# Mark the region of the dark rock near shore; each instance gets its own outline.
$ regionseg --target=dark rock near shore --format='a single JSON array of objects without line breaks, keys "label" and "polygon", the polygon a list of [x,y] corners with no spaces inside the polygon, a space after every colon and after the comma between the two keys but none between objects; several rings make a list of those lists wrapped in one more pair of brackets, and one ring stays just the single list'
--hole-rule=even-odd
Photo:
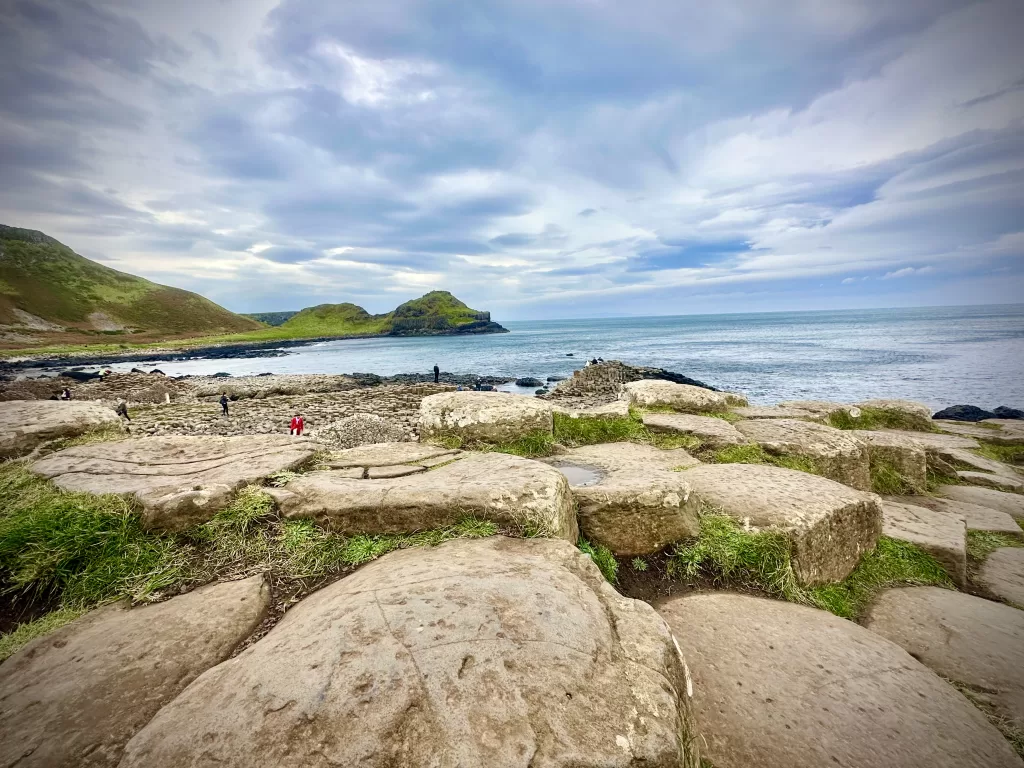
[{"label": "dark rock near shore", "polygon": [[523,387],[539,388],[544,386],[544,382],[539,379],[532,377],[522,377],[516,379],[515,382],[516,386]]},{"label": "dark rock near shore", "polygon": [[1000,406],[993,410],[994,417],[1001,419],[1010,419],[1019,420],[1024,419],[1024,410],[1012,408],[1005,406]]},{"label": "dark rock near shore", "polygon": [[564,381],[567,377],[556,375],[552,376],[548,376],[546,380],[547,382],[551,383],[555,382]]},{"label": "dark rock near shore", "polygon": [[987,419],[996,418],[995,413],[980,408],[972,405],[955,405],[942,410],[934,414],[932,418],[937,419],[971,422],[979,422]]},{"label": "dark rock near shore", "polygon": [[[356,372],[348,375],[361,386],[376,386],[390,384],[399,384],[403,385],[434,382],[433,373],[406,373],[389,376],[381,376],[376,374]],[[511,382],[512,378],[471,374],[454,374],[442,371],[439,378],[442,383],[471,387],[478,383],[485,385],[495,386]]]},{"label": "dark rock near shore", "polygon": [[93,372],[89,372],[78,370],[66,370],[60,372],[58,375],[62,377],[68,378],[78,382],[84,382],[99,378],[101,374]]},{"label": "dark rock near shore", "polygon": [[222,372],[218,372],[213,374],[212,373],[212,378],[227,378],[231,377],[231,373]]}]

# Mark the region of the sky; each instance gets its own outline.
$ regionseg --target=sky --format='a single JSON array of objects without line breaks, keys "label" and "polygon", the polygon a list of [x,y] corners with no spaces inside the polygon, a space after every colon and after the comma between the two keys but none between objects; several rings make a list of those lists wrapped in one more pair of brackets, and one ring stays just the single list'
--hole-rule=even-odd
[{"label": "sky", "polygon": [[0,223],[42,230],[105,265],[201,293],[237,312],[293,310],[319,303],[352,301],[378,313],[428,291],[443,288],[498,320],[1024,302],[1024,10],[1021,0],[957,2],[950,0],[507,0],[0,0]]}]

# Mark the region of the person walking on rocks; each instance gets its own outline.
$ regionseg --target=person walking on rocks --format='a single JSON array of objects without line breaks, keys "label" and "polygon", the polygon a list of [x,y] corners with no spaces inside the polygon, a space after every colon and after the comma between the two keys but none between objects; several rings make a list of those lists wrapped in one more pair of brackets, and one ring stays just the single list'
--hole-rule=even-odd
[{"label": "person walking on rocks", "polygon": [[131,421],[126,404],[125,400],[119,400],[115,410],[118,416],[125,418],[129,422]]},{"label": "person walking on rocks", "polygon": [[303,418],[300,414],[296,414],[291,421],[290,426],[290,434],[298,436],[301,436],[304,428],[304,422]]},{"label": "person walking on rocks", "polygon": [[435,384],[439,382],[439,376],[440,370],[436,363],[433,367],[434,380]]},{"label": "person walking on rocks", "polygon": [[222,413],[224,417],[228,417],[229,413],[228,406],[228,399],[226,393],[222,393],[221,397],[219,401],[220,405],[222,409]]}]

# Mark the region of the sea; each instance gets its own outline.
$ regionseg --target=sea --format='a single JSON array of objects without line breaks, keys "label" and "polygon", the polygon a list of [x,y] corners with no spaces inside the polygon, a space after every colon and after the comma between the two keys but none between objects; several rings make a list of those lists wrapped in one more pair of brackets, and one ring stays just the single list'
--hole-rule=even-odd
[{"label": "sea", "polygon": [[[660,367],[687,375],[718,388],[745,393],[753,403],[768,404],[791,399],[822,399],[851,402],[880,397],[917,399],[937,409],[961,403],[993,408],[1001,404],[1024,409],[1024,304],[1006,305],[643,317],[503,322],[511,333],[486,335],[356,339],[321,342],[285,350],[277,357],[162,361],[141,366],[158,368],[168,375],[338,373],[366,372],[384,375],[430,371],[436,363],[445,372],[517,377],[569,376],[589,359],[621,360],[629,364]],[[139,363],[117,363],[113,370],[128,370]],[[532,394],[533,390],[511,385],[502,388]]]}]

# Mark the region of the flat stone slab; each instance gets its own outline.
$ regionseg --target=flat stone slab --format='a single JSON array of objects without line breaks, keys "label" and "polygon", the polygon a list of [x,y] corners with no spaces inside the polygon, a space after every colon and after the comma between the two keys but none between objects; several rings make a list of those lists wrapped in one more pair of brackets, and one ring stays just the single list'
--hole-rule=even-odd
[{"label": "flat stone slab", "polygon": [[401,465],[410,465],[429,466],[432,459],[450,460],[461,452],[459,451],[417,442],[389,442],[366,445],[332,452],[327,463],[333,468],[361,467],[365,468]]},{"label": "flat stone slab", "polygon": [[629,417],[629,403],[625,400],[617,400],[610,403],[589,408],[574,409],[552,403],[551,407],[554,411],[575,419],[596,419],[625,418]]},{"label": "flat stone slab", "polygon": [[821,424],[799,420],[783,419],[760,419],[738,422],[735,426],[749,441],[758,443],[768,452],[775,455],[800,457],[812,460],[825,477],[861,490],[871,491],[868,451],[865,445],[847,431],[840,430]]},{"label": "flat stone slab", "polygon": [[986,488],[954,485],[945,485],[940,487],[939,492],[946,498],[985,507],[1002,512],[1018,519],[1024,519],[1024,496]]},{"label": "flat stone slab", "polygon": [[856,407],[849,404],[840,403],[831,401],[815,400],[794,400],[777,403],[779,408],[796,409],[802,411],[809,411],[817,414],[823,418],[827,418],[831,414],[845,411],[847,412]]},{"label": "flat stone slab", "polygon": [[697,765],[692,744],[699,741],[690,716],[686,667],[663,620],[648,605],[619,596],[588,558],[566,541],[494,537],[393,552],[294,605],[266,637],[197,680],[129,743],[121,768],[296,766],[508,767],[593,768]]},{"label": "flat stone slab", "polygon": [[134,495],[142,504],[144,525],[149,528],[180,530],[192,524],[208,520],[229,504],[234,491],[276,472],[296,469],[312,457],[319,446],[309,440],[283,435],[251,435],[235,437],[204,436],[144,437],[108,443],[96,443],[68,448],[40,459],[31,466],[32,471],[49,478],[59,487],[67,490]]},{"label": "flat stone slab", "polygon": [[926,450],[933,451],[939,451],[947,449],[975,449],[981,446],[976,439],[967,437],[930,432],[920,432],[908,430],[881,430],[893,434],[902,435],[918,442],[925,446]]},{"label": "flat stone slab", "polygon": [[1004,547],[996,550],[990,554],[981,567],[978,580],[988,592],[1019,607],[1024,609],[1024,548]]},{"label": "flat stone slab", "polygon": [[878,496],[857,491],[825,478],[802,472],[767,465],[707,464],[687,470],[683,473],[700,499],[723,513],[757,530],[778,530],[789,538],[794,571],[801,583],[812,585],[840,581],[852,571],[863,553],[874,548],[882,529],[882,510]]},{"label": "flat stone slab", "polygon": [[724,412],[732,406],[747,406],[746,400],[740,396],[729,393],[718,392],[700,387],[661,380],[642,380],[626,383],[623,387],[623,396],[632,404],[640,408],[661,407],[672,408],[680,412],[694,413],[709,412]]},{"label": "flat stone slab", "polygon": [[919,506],[963,518],[968,530],[973,530],[1005,533],[1024,537],[1024,532],[1011,516],[991,508],[947,498],[924,496],[906,496],[902,497],[887,497],[896,502]]},{"label": "flat stone slab", "polygon": [[532,524],[552,536],[575,541],[578,534],[575,512],[567,480],[558,470],[540,462],[500,453],[465,453],[457,460],[427,471],[405,476],[375,479],[362,479],[345,476],[344,471],[321,471],[299,476],[282,488],[267,490],[274,497],[283,516],[291,518],[313,518],[341,533],[398,533],[418,531],[451,525],[467,515],[506,525]]},{"label": "flat stone slab", "polygon": [[851,430],[851,434],[867,446],[870,466],[886,465],[894,469],[901,475],[908,486],[915,492],[924,492],[927,486],[927,455],[924,446],[919,442],[902,434],[884,431]]},{"label": "flat stone slab", "polygon": [[814,608],[732,593],[688,595],[666,601],[657,609],[669,624],[693,670],[695,715],[702,738],[702,757],[718,768],[821,768],[825,766],[915,768],[1020,768],[1021,762],[1007,742],[980,711],[950,686],[896,645],[854,623]]},{"label": "flat stone slab", "polygon": [[653,431],[678,433],[692,435],[711,447],[716,448],[747,444],[748,439],[730,423],[720,418],[690,414],[655,412],[648,412],[643,415],[643,424]]},{"label": "flat stone slab", "polygon": [[492,443],[508,442],[537,431],[549,433],[553,431],[553,418],[550,404],[534,397],[497,392],[455,391],[426,396],[421,402],[419,413],[419,431],[421,439],[449,436],[458,436],[465,440]]},{"label": "flat stone slab", "polygon": [[120,417],[110,408],[93,402],[33,400],[29,401],[0,401],[0,460],[26,455],[46,441],[61,438],[72,438],[99,427],[110,425],[120,425]]},{"label": "flat stone slab", "polygon": [[957,471],[957,477],[967,483],[1009,492],[1019,492],[1024,491],[1024,479],[998,474],[975,471]]},{"label": "flat stone slab", "polygon": [[1024,421],[1019,420],[989,419],[975,424],[946,420],[936,420],[934,423],[944,430],[957,435],[984,440],[1004,445],[1024,445]]},{"label": "flat stone slab", "polygon": [[775,406],[750,406],[733,408],[732,412],[746,419],[806,419],[820,421],[823,417],[820,412],[791,407]]},{"label": "flat stone slab", "polygon": [[685,474],[672,469],[696,465],[697,461],[683,450],[661,450],[651,446],[626,442],[587,446],[571,450],[547,461],[554,467],[573,466],[600,470],[596,480],[589,484],[572,486],[571,491],[577,503],[581,532],[592,543],[605,545],[617,556],[647,555],[658,551],[673,543],[699,534],[698,504]]},{"label": "flat stone slab", "polygon": [[911,543],[934,557],[958,586],[965,586],[967,577],[966,564],[966,524],[962,517],[922,507],[885,500],[883,504],[883,535]]},{"label": "flat stone slab", "polygon": [[48,635],[35,639],[0,666],[0,765],[27,768],[61,766],[117,766],[126,743],[161,709],[203,672],[225,660],[259,625],[269,605],[269,591],[261,575],[247,579],[204,587],[164,602],[129,610],[119,604],[98,609]]},{"label": "flat stone slab", "polygon": [[898,645],[939,675],[967,685],[979,691],[1001,716],[1024,724],[1024,611],[981,598],[935,587],[909,587],[884,591],[875,601],[864,623],[867,628]]}]

